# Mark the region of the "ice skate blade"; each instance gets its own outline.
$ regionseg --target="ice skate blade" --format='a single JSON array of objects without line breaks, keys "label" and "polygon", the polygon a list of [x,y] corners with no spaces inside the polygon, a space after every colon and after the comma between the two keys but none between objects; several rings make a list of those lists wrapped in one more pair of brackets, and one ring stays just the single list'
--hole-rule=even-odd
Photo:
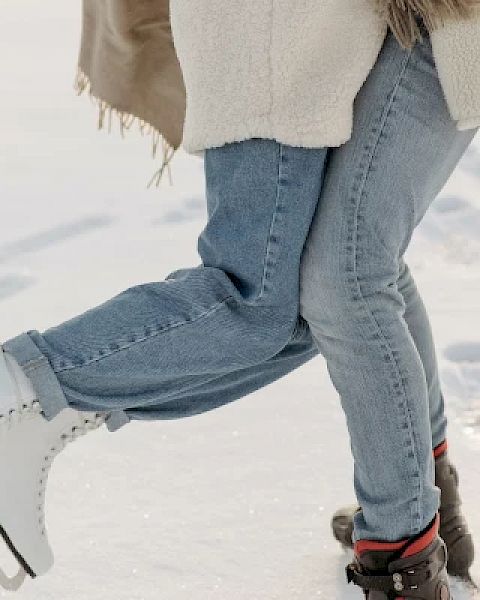
[{"label": "ice skate blade", "polygon": [[4,528],[0,524],[0,541],[2,538],[8,548],[15,558],[19,565],[19,570],[15,576],[10,578],[5,574],[0,567],[0,586],[9,591],[17,591],[23,583],[27,574],[32,578],[36,578],[36,575],[26,562],[22,555],[18,552]]},{"label": "ice skate blade", "polygon": [[18,573],[13,577],[8,577],[0,568],[0,586],[7,591],[15,592],[20,589],[24,582],[26,578],[27,574],[23,567],[20,567]]}]

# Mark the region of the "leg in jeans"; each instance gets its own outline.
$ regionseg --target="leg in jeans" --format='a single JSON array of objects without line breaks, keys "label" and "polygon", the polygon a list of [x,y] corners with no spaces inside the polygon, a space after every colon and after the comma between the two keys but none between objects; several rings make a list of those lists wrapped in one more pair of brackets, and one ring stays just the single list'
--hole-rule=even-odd
[{"label": "leg in jeans", "polygon": [[[444,435],[443,409],[430,329],[416,290],[402,259],[415,227],[448,178],[473,137],[474,132],[458,132],[448,113],[433,61],[429,39],[405,52],[390,35],[376,66],[357,99],[353,137],[346,145],[333,151],[327,169],[324,186],[303,261],[301,309],[326,360],[332,380],[339,393],[347,419],[355,465],[355,490],[362,510],[355,516],[355,538],[390,541],[411,537],[424,529],[432,520],[439,507],[439,493],[434,484],[430,413],[437,422],[437,436]],[[429,387],[432,404],[429,410]]]},{"label": "leg in jeans", "polygon": [[[317,355],[317,347],[313,340],[309,326],[304,320],[300,319],[293,337],[284,350],[273,358],[259,365],[240,370],[212,380],[190,392],[162,404],[161,419],[174,419],[200,413],[243,397],[244,395],[280,378]],[[405,318],[425,371],[428,388],[433,447],[437,447],[445,440],[447,423],[444,410],[445,406],[440,386],[438,366],[430,323],[425,307],[406,263],[402,259],[398,288],[404,299],[405,305]],[[154,406],[153,409],[136,410],[135,418],[156,419],[157,412]]]},{"label": "leg in jeans", "polygon": [[432,434],[432,447],[436,448],[446,440],[447,422],[445,414],[445,404],[440,384],[438,364],[432,330],[426,309],[407,264],[401,258],[400,263],[400,274],[398,280],[398,290],[402,294],[405,304],[405,312],[404,317],[415,345],[419,354],[425,373],[428,393],[430,421]]},{"label": "leg in jeans", "polygon": [[162,403],[160,410],[158,406],[148,406],[136,409],[133,413],[134,419],[149,420],[169,420],[188,417],[203,413],[225,405],[241,398],[279,379],[318,355],[318,350],[311,334],[310,329],[303,319],[299,319],[297,326],[291,339],[285,348],[279,353],[270,359],[262,363],[210,379],[205,383],[193,389],[173,395],[170,399]]},{"label": "leg in jeans", "polygon": [[[42,334],[32,331],[7,342],[3,348],[14,357],[32,381],[47,418],[52,418],[67,405],[80,410],[112,413],[109,425],[112,430],[132,418],[169,418],[211,409],[233,399],[216,391],[215,386],[232,373],[243,372],[239,382],[230,384],[237,397],[252,390],[252,380],[260,378],[265,384],[314,355],[308,330],[299,317],[299,275],[301,255],[321,190],[326,150],[294,148],[269,140],[254,139],[206,151],[205,162],[209,221],[199,240],[202,266],[173,273],[166,281],[146,284],[128,290],[101,306]],[[202,405],[193,405],[197,391]],[[273,358],[264,369],[257,367]]]}]

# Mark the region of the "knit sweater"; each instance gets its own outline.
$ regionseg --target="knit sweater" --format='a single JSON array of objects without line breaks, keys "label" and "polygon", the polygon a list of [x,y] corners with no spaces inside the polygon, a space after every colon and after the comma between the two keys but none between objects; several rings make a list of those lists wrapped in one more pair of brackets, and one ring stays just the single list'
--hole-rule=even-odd
[{"label": "knit sweater", "polygon": [[[308,147],[336,147],[347,141],[351,135],[354,99],[376,61],[387,31],[387,26],[370,0],[204,0],[170,0],[171,22],[175,46],[185,81],[187,104],[183,141],[184,150],[199,154],[206,148],[255,137],[274,139],[288,145]],[[480,16],[478,21],[449,24],[448,32],[431,36],[439,67],[439,73],[453,117],[461,127],[474,127],[480,124],[480,101],[471,102],[473,88],[480,99]],[[458,52],[458,36],[469,38],[465,52]],[[461,89],[465,71],[469,71],[470,90]],[[477,49],[478,59],[471,64],[471,46]]]}]

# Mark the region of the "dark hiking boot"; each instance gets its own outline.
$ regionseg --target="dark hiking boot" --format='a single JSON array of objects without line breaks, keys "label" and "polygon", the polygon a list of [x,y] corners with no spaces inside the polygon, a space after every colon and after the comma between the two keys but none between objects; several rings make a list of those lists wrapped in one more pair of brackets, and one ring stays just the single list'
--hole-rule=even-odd
[{"label": "dark hiking boot", "polygon": [[[448,459],[446,442],[435,449],[435,474],[436,484],[441,491],[440,522],[440,537],[445,541],[448,552],[448,560],[447,569],[449,574],[469,580],[469,571],[474,559],[474,547],[472,537],[468,530],[468,526],[461,512],[461,500],[459,495],[457,471]],[[358,505],[353,505],[341,509],[335,513],[332,519],[332,529],[335,538],[346,548],[353,548],[353,517],[359,509]]]},{"label": "dark hiking boot", "polygon": [[332,531],[335,538],[344,548],[353,549],[354,516],[360,509],[359,505],[356,504],[343,507],[334,514],[331,521]]},{"label": "dark hiking boot", "polygon": [[422,533],[407,541],[392,543],[362,541],[355,543],[355,560],[346,569],[348,583],[352,582],[363,590],[366,600],[451,600],[451,595],[446,568],[447,554],[445,545],[438,534],[439,517]]},{"label": "dark hiking boot", "polygon": [[447,569],[451,575],[469,579],[469,570],[474,560],[474,546],[472,537],[468,530],[466,521],[461,512],[461,501],[458,486],[459,480],[456,468],[449,461],[446,451],[436,458],[435,468],[436,476],[436,484],[441,491],[440,522],[440,536],[445,541],[449,555]]}]

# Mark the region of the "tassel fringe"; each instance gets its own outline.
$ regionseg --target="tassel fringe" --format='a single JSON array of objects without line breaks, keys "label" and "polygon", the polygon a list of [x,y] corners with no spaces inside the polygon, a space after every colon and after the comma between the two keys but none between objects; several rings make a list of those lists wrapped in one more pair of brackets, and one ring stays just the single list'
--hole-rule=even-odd
[{"label": "tassel fringe", "polygon": [[171,170],[171,163],[176,151],[153,125],[131,114],[116,109],[106,101],[98,97],[92,92],[92,88],[90,80],[86,74],[80,69],[78,69],[74,87],[76,92],[79,96],[86,93],[98,109],[98,120],[97,125],[99,130],[105,129],[110,133],[112,130],[113,118],[114,116],[119,124],[121,137],[124,138],[127,132],[131,130],[134,124],[138,125],[139,131],[142,136],[149,136],[151,140],[151,146],[152,158],[156,158],[159,152],[160,145],[162,161],[160,168],[153,176],[148,184],[149,189],[152,185],[159,186],[166,172],[171,186],[173,182]]},{"label": "tassel fringe", "polygon": [[422,39],[421,29],[418,22],[418,18],[422,20],[429,32],[442,26],[449,20],[467,19],[472,17],[480,6],[480,0],[374,0],[377,6],[401,45],[405,48],[411,48],[415,42]]}]

